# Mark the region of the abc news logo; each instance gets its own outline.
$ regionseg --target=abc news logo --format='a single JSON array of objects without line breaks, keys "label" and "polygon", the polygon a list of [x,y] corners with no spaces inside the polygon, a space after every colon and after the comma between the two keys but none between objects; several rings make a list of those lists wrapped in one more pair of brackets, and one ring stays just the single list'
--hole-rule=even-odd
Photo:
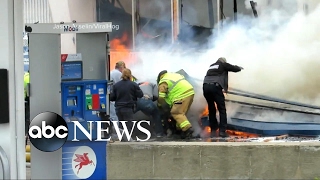
[{"label": "abc news logo", "polygon": [[[66,142],[70,134],[68,128],[66,121],[59,115],[55,113],[51,112],[44,112],[37,115],[31,122],[29,128],[28,135],[31,143],[39,150],[45,152],[52,152],[57,150],[61,148]],[[109,133],[110,121],[86,121],[89,128],[87,130],[80,122],[76,121],[71,121],[74,132],[73,131],[73,136],[71,141],[79,141],[77,138],[77,130],[84,134],[89,141],[109,141],[111,140],[111,137],[104,139],[102,137],[102,132]],[[132,134],[135,127],[136,126],[139,131],[147,135],[147,138],[141,140],[137,135],[136,137],[137,141],[148,141],[151,137],[151,133],[148,129],[144,128],[141,124],[146,123],[150,126],[150,121],[132,121],[133,127],[129,130],[124,120],[120,122],[123,128],[124,129],[120,129],[118,123],[112,120],[111,122],[114,127],[119,140],[121,141],[125,135],[127,139],[131,139]],[[97,139],[93,140],[92,134],[93,136],[92,130],[94,129],[97,133]],[[104,129],[105,125],[108,125],[107,128]]]}]

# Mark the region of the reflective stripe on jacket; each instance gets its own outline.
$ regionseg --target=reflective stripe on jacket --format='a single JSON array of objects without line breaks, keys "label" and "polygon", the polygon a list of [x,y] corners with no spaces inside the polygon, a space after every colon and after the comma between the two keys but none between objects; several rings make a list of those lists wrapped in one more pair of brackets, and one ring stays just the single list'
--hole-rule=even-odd
[{"label": "reflective stripe on jacket", "polygon": [[193,87],[181,74],[175,73],[166,73],[161,80],[160,79],[159,85],[164,82],[168,84],[168,91],[167,93],[159,92],[159,98],[164,98],[167,103],[171,106],[175,101],[180,100],[187,97],[192,95],[195,94]]}]

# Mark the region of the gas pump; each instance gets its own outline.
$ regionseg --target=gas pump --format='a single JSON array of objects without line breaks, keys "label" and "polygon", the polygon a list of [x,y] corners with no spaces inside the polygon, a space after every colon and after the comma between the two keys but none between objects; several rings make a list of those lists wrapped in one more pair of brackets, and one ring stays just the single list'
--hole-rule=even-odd
[{"label": "gas pump", "polygon": [[[107,165],[106,158],[107,152],[106,145],[106,141],[95,141],[97,138],[97,130],[94,123],[91,124],[87,121],[100,121],[99,113],[104,112],[109,113],[108,109],[109,105],[108,94],[109,65],[106,46],[108,42],[107,33],[111,32],[113,24],[109,23],[84,23],[62,24],[28,24],[29,47],[30,69],[30,118],[32,119],[38,114],[42,112],[49,111],[54,112],[62,116],[67,123],[68,127],[68,138],[63,147],[56,151],[52,152],[42,152],[31,145],[31,179],[107,179]],[[61,40],[60,33],[77,33],[76,42],[76,53],[82,57],[75,60],[61,62]],[[77,121],[89,132],[91,132],[91,140],[83,133],[73,125],[72,121]],[[75,137],[78,141],[72,141],[74,137],[74,129],[76,129],[77,136]]]},{"label": "gas pump", "polygon": [[94,126],[96,125],[88,123],[88,121],[100,121],[99,113],[106,111],[107,98],[106,96],[107,80],[82,80],[82,61],[72,61],[70,62],[62,62],[63,72],[62,77],[61,88],[62,116],[68,124],[68,133],[74,135],[74,125],[71,121],[78,121],[82,126],[86,128],[87,132],[91,132],[91,142],[87,136],[78,129],[76,129],[76,138],[78,141],[72,141],[74,137],[69,135],[66,143],[62,148],[62,179],[75,179],[79,178],[84,179],[106,179],[106,142],[96,142],[98,130]]}]

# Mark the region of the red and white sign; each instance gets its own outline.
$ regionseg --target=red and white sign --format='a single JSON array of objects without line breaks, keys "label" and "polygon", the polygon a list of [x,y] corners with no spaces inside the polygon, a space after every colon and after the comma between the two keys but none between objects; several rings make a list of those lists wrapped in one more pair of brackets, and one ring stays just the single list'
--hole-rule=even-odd
[{"label": "red and white sign", "polygon": [[74,153],[72,163],[73,172],[74,172],[76,176],[80,179],[86,179],[90,177],[94,172],[96,168],[97,161],[96,156],[94,152],[90,147],[86,146],[80,146]]},{"label": "red and white sign", "polygon": [[78,54],[61,54],[61,62],[71,61],[75,61],[82,60],[82,56],[81,53],[76,53]]}]

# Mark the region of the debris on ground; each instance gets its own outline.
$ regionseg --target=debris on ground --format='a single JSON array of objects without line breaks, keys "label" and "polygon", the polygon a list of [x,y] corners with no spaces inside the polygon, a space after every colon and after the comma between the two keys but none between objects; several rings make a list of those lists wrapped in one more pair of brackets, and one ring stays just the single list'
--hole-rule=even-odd
[{"label": "debris on ground", "polygon": [[223,138],[224,137],[206,138],[197,138],[191,139],[185,140],[187,139],[170,138],[154,139],[150,141],[170,142],[175,141],[179,142],[183,141],[190,142],[320,142],[320,137],[303,137],[284,135],[278,135],[280,136],[268,137],[253,137],[255,138],[248,137],[234,136]]}]

